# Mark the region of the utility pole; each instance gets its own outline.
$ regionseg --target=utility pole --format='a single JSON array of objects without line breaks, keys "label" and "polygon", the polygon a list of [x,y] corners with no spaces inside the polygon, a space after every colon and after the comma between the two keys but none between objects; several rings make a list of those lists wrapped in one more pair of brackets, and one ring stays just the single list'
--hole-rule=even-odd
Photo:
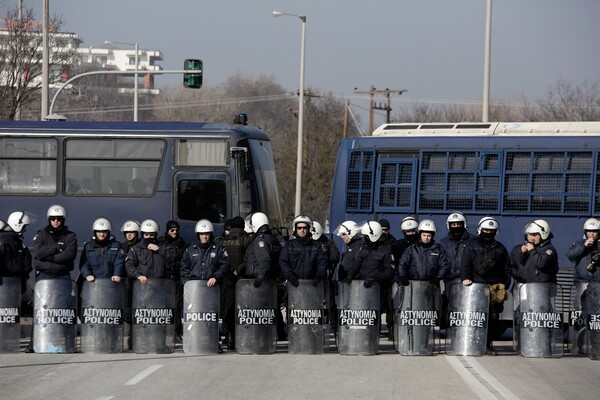
[{"label": "utility pole", "polygon": [[[400,95],[407,91],[406,89],[391,89],[377,90],[372,84],[370,91],[354,91],[355,94],[369,94],[370,98],[369,115],[369,131],[372,133],[374,130],[374,110],[386,110],[386,123],[390,123],[391,103],[391,94],[398,94]],[[375,105],[374,100],[374,96],[377,95],[385,95],[387,99],[386,100],[386,105],[384,108],[380,105]]]}]

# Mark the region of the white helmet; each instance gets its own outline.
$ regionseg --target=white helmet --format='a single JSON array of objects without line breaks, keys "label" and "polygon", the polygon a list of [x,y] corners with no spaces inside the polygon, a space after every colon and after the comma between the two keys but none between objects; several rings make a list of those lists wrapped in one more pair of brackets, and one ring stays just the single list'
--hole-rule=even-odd
[{"label": "white helmet", "polygon": [[59,205],[51,205],[47,212],[47,218],[54,217],[59,217],[66,218],[67,214],[65,209],[63,206]]},{"label": "white helmet", "polygon": [[436,233],[437,230],[435,222],[431,220],[427,219],[425,219],[420,222],[417,229],[419,233],[422,232],[427,232]]},{"label": "white helmet", "polygon": [[419,224],[416,218],[410,216],[405,218],[404,218],[401,223],[400,227],[402,231],[406,231],[417,230]]},{"label": "white helmet", "polygon": [[462,212],[455,211],[449,215],[446,221],[446,226],[449,231],[450,228],[450,224],[456,222],[462,222],[464,227],[464,228],[468,230],[467,219]]},{"label": "white helmet", "polygon": [[548,223],[544,220],[536,220],[532,221],[526,225],[524,230],[524,234],[533,234],[537,233],[540,234],[542,240],[546,240],[549,236],[551,231],[550,232],[550,227]]},{"label": "white helmet", "polygon": [[600,230],[600,222],[598,219],[594,218],[589,218],[584,222],[583,229],[586,231],[596,231]]},{"label": "white helmet", "polygon": [[251,221],[249,218],[246,218],[245,221],[244,231],[249,234],[253,233]]},{"label": "white helmet", "polygon": [[199,234],[200,233],[213,233],[214,231],[214,227],[212,223],[207,219],[201,219],[196,223],[195,228],[195,232]]},{"label": "white helmet", "polygon": [[497,221],[492,217],[484,217],[479,221],[478,228],[478,234],[481,234],[482,229],[496,230],[496,233],[499,233],[499,225]]},{"label": "white helmet", "polygon": [[304,223],[308,225],[310,230],[311,228],[312,230],[313,222],[308,216],[304,215],[299,215],[294,218],[292,225],[294,229],[295,232],[296,228],[296,225],[299,223]]},{"label": "white helmet", "polygon": [[252,214],[251,219],[251,227],[254,233],[256,233],[262,226],[270,224],[267,215],[261,212],[257,212]]},{"label": "white helmet", "polygon": [[314,220],[312,226],[311,231],[311,235],[314,240],[319,240],[321,237],[324,231],[322,226],[319,222],[315,221]]},{"label": "white helmet", "polygon": [[357,233],[357,229],[356,222],[349,220],[345,221],[338,226],[334,232],[334,236],[335,235],[339,237],[344,237],[342,236],[347,235],[351,238]]},{"label": "white helmet", "polygon": [[148,233],[158,233],[160,229],[158,224],[155,220],[151,219],[145,219],[141,224],[141,232]]},{"label": "white helmet", "polygon": [[132,220],[128,220],[127,219],[121,228],[121,232],[123,233],[128,232],[137,232],[139,236],[140,232],[140,224],[136,221]]},{"label": "white helmet", "polygon": [[7,220],[6,224],[10,226],[14,232],[20,233],[26,225],[30,224],[30,220],[28,215],[23,211],[17,211],[10,214]]},{"label": "white helmet", "polygon": [[93,231],[110,231],[112,230],[112,226],[109,220],[105,218],[102,217],[95,220],[93,224]]},{"label": "white helmet", "polygon": [[369,240],[373,243],[377,242],[383,233],[382,227],[380,223],[376,221],[368,221],[363,225],[361,229],[361,233],[365,236],[369,238]]}]

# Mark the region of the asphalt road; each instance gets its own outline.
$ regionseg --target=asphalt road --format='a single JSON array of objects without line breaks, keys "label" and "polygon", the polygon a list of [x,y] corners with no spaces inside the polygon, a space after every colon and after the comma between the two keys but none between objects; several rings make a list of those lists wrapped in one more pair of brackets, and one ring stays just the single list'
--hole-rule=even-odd
[{"label": "asphalt road", "polygon": [[270,355],[240,355],[234,352],[208,356],[194,356],[183,353],[179,344],[174,353],[166,355],[142,355],[129,352],[104,355],[76,354],[0,354],[0,394],[7,399],[156,399],[317,399],[382,399],[389,398],[418,399],[555,399],[596,398],[600,379],[600,363],[581,356],[568,355],[555,359],[531,359],[512,354],[511,342],[496,342],[500,356],[464,357],[442,355],[415,357],[397,355],[390,341],[381,338],[380,353],[374,356],[343,356],[333,352],[320,355],[289,355],[285,342],[278,345],[277,353]]}]

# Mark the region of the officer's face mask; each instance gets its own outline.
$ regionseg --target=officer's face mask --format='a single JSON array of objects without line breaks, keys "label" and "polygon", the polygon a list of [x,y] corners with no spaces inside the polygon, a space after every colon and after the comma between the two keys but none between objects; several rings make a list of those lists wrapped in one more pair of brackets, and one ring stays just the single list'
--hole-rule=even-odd
[{"label": "officer's face mask", "polygon": [[454,223],[456,224],[450,226],[449,231],[449,236],[453,239],[460,239],[464,234],[466,230],[463,224],[459,223]]},{"label": "officer's face mask", "polygon": [[481,236],[480,237],[484,243],[491,243],[495,240],[496,232],[495,230],[491,230],[487,231],[482,231],[479,236]]}]

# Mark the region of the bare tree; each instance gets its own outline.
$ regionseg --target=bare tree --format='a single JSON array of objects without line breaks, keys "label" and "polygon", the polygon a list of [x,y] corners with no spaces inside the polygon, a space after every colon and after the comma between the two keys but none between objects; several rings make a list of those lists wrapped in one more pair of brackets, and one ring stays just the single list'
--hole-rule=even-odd
[{"label": "bare tree", "polygon": [[[6,17],[7,32],[0,47],[0,97],[2,104],[0,111],[0,118],[7,119],[16,119],[20,110],[24,110],[39,98],[41,85],[43,28],[35,19],[35,12],[31,8],[24,11],[20,19],[18,9],[9,10]],[[67,46],[61,41],[57,35],[64,23],[59,17],[53,16],[50,22],[49,35],[50,61],[54,71],[49,78],[49,84],[60,81],[62,75],[72,63],[76,50]]]}]

